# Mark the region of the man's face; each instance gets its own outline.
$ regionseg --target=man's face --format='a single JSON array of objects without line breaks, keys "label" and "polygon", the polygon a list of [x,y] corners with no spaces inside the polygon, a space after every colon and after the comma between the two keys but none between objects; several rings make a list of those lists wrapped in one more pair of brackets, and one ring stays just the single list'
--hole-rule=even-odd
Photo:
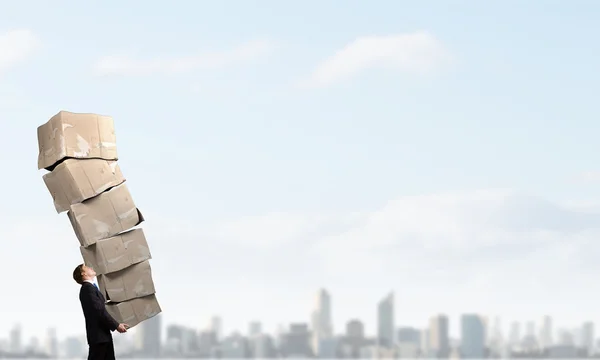
[{"label": "man's face", "polygon": [[91,280],[92,279],[96,276],[96,273],[93,268],[89,267],[84,265],[82,269],[82,270],[84,277]]}]

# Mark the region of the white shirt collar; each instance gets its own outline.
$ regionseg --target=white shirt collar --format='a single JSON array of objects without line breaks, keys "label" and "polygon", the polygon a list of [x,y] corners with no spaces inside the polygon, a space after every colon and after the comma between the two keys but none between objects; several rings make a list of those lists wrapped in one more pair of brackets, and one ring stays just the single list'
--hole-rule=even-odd
[{"label": "white shirt collar", "polygon": [[95,283],[91,280],[84,280],[82,281],[87,282],[93,284]]}]

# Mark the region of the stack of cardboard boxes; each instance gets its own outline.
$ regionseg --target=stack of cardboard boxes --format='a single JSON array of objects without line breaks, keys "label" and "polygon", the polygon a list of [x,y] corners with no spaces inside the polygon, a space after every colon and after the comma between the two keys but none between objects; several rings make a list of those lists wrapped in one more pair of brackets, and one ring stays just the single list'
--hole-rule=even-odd
[{"label": "stack of cardboard boxes", "polygon": [[119,167],[113,118],[92,114],[80,114],[61,111],[46,123],[38,127],[38,142],[39,146],[38,169],[49,170],[42,178],[52,196],[57,213],[66,211],[80,245],[80,250],[85,264],[95,269],[100,290],[107,300],[107,310],[119,322],[133,326],[160,313],[161,309],[156,299],[150,264],[151,255],[143,230],[135,227],[145,220],[131,198],[125,179]]}]

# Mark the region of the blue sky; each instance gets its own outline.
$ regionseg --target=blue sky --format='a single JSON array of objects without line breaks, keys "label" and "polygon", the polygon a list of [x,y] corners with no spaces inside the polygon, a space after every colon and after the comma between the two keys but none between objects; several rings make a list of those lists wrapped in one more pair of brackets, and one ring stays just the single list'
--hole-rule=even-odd
[{"label": "blue sky", "polygon": [[[180,321],[198,327],[212,314],[223,314],[227,329],[244,329],[253,316],[263,318],[270,329],[278,322],[308,320],[311,295],[320,286],[331,288],[337,330],[351,316],[362,317],[372,331],[376,302],[391,288],[398,290],[398,324],[421,326],[433,312],[481,311],[511,317],[529,316],[544,300],[546,312],[581,322],[595,306],[584,280],[598,275],[590,254],[598,226],[599,175],[598,109],[594,101],[600,87],[597,13],[600,7],[597,1],[414,1],[256,1],[181,1],[171,4],[137,1],[100,3],[23,1],[0,7],[0,101],[3,165],[7,172],[0,181],[4,193],[0,214],[9,223],[0,230],[0,253],[12,259],[0,265],[2,286],[24,298],[3,300],[1,332],[19,319],[34,332],[54,323],[65,333],[82,331],[76,287],[68,276],[81,257],[65,216],[56,215],[36,165],[36,128],[60,110],[103,113],[115,118],[121,167],[137,204],[148,216],[146,226],[154,257],[155,278],[166,321]],[[8,271],[34,263],[33,276],[45,275],[36,291],[55,294],[41,308],[29,284],[12,278]],[[565,298],[547,299],[556,292],[556,268],[562,266],[572,295],[589,299],[572,315]],[[525,292],[525,305],[508,304],[515,289]],[[534,274],[537,287],[523,281],[523,273]],[[24,314],[35,306],[42,315],[37,320]],[[442,281],[436,263],[453,276]],[[197,307],[193,320],[179,309]],[[445,298],[460,285],[463,292]],[[478,298],[484,287],[492,294]],[[239,304],[241,291],[249,303]],[[425,306],[419,298],[435,299]]]}]

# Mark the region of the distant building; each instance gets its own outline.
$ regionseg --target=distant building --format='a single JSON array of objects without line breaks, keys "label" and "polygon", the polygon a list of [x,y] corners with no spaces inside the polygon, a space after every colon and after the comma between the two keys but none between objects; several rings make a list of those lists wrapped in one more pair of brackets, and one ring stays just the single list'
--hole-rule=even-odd
[{"label": "distant building", "polygon": [[57,337],[56,330],[55,328],[50,328],[47,332],[47,336],[46,347],[45,351],[49,356],[53,358],[57,358],[58,356],[59,349],[58,348],[58,341]]},{"label": "distant building", "polygon": [[333,331],[331,307],[331,296],[325,289],[321,289],[316,293],[314,306],[311,317],[312,333],[311,346],[313,353],[319,357],[323,357],[319,345],[327,343],[333,336]]},{"label": "distant building", "polygon": [[320,358],[327,359],[333,359],[338,357],[338,347],[340,343],[340,339],[336,337],[329,337],[320,339],[319,348],[319,353],[314,355]]},{"label": "distant building", "polygon": [[223,322],[220,316],[214,316],[209,320],[209,325],[207,330],[215,333],[218,342],[219,341],[220,342],[223,336]]},{"label": "distant building", "polygon": [[249,344],[251,357],[257,359],[262,359],[273,358],[277,355],[274,342],[271,336],[264,334],[260,334],[249,339]]},{"label": "distant building", "polygon": [[450,354],[449,324],[448,317],[444,315],[439,315],[431,318],[429,325],[429,340],[430,355],[436,358],[448,358]]},{"label": "distant building", "polygon": [[161,321],[162,314],[158,314],[151,318],[146,320],[140,324],[138,326],[136,333],[136,353],[140,356],[151,358],[155,358],[161,356],[161,342],[162,344],[161,329],[162,324]]},{"label": "distant building", "polygon": [[419,357],[421,354],[421,331],[418,329],[410,327],[402,327],[398,329],[397,334],[396,352],[398,358],[411,358],[413,359]]},{"label": "distant building", "polygon": [[553,345],[553,336],[552,318],[549,316],[543,316],[540,322],[539,345],[542,350],[549,347]]},{"label": "distant building", "polygon": [[164,353],[168,355],[178,355],[183,353],[183,346],[184,334],[185,328],[181,326],[177,325],[171,325],[167,327],[166,336],[166,340],[164,349]]},{"label": "distant building", "polygon": [[363,339],[365,335],[364,332],[364,325],[362,321],[355,319],[351,319],[353,320],[348,321],[346,325],[346,337],[351,338],[359,339]]},{"label": "distant building", "polygon": [[303,323],[294,323],[290,325],[289,332],[283,336],[282,347],[282,352],[285,357],[313,357],[314,354],[310,345],[310,332],[307,324]]},{"label": "distant building", "polygon": [[[575,346],[575,340],[572,332],[567,329],[560,329],[558,332],[558,340],[556,345],[567,346]],[[542,349],[549,348],[549,346],[543,347],[541,346]]]},{"label": "distant building", "polygon": [[485,339],[486,339],[485,326],[483,319],[479,315],[473,314],[464,314],[461,319],[461,341],[460,352],[461,358],[470,359],[481,359],[485,357],[486,348]]},{"label": "distant building", "polygon": [[402,343],[411,343],[420,344],[421,340],[421,331],[418,329],[411,327],[400,327],[397,332],[397,342]]},{"label": "distant building", "polygon": [[[185,356],[197,355],[201,354],[200,343],[202,339],[202,334],[199,336],[197,332],[192,328],[176,325],[171,325],[167,327],[167,333],[165,345],[161,349],[161,354],[168,356],[184,355]],[[206,354],[208,354],[207,350]]]},{"label": "distant building", "polygon": [[378,328],[377,335],[377,344],[379,347],[390,348],[395,344],[395,327],[394,304],[394,293],[390,292],[378,305],[377,312],[377,324]]},{"label": "distant building", "polygon": [[250,323],[248,329],[248,336],[251,337],[256,336],[262,334],[262,326],[261,322],[255,321],[251,322]]},{"label": "distant building", "polygon": [[21,326],[19,325],[15,325],[17,326],[14,326],[10,333],[10,344],[9,351],[12,353],[18,353],[22,352],[23,348],[22,347],[22,335]]},{"label": "distant building", "polygon": [[519,347],[521,342],[521,325],[520,323],[515,321],[511,323],[509,335],[509,345],[513,348]]},{"label": "distant building", "polygon": [[211,331],[200,331],[198,342],[199,342],[198,347],[199,353],[200,355],[208,357],[218,345],[218,341],[217,334]]},{"label": "distant building", "polygon": [[557,345],[555,346],[551,346],[546,349],[546,353],[549,359],[573,359],[578,358],[577,349],[574,345]]},{"label": "distant building", "polygon": [[536,338],[535,333],[535,323],[532,321],[528,321],[526,324],[526,336],[533,337],[531,338]]},{"label": "distant building", "polygon": [[240,359],[245,358],[249,356],[249,348],[247,340],[240,333],[235,333],[223,339],[220,347],[221,353],[221,358],[228,359]]},{"label": "distant building", "polygon": [[420,346],[422,356],[425,357],[430,357],[432,353],[431,351],[430,342],[430,338],[429,329],[427,328],[422,330],[421,335],[421,348]]},{"label": "distant building", "polygon": [[75,337],[67,337],[64,342],[64,353],[66,358],[77,358],[81,357],[86,349],[85,344],[79,338]]},{"label": "distant building", "polygon": [[337,350],[337,356],[343,358],[358,358],[360,355],[360,349],[363,347],[368,345],[369,341],[365,337],[364,324],[360,320],[352,319],[346,323],[346,334],[338,341]]},{"label": "distant building", "polygon": [[402,359],[415,359],[420,357],[421,353],[420,344],[412,342],[398,342],[396,346],[396,357]]},{"label": "distant building", "polygon": [[582,325],[581,332],[581,347],[586,351],[588,355],[593,355],[595,352],[595,347],[594,343],[595,335],[594,322],[586,322]]},{"label": "distant building", "polygon": [[360,358],[365,359],[392,359],[397,358],[395,348],[391,348],[374,345],[369,346],[361,347]]},{"label": "distant building", "polygon": [[41,352],[41,348],[39,339],[36,337],[31,337],[29,343],[25,349],[25,352],[30,353],[37,353]]}]

